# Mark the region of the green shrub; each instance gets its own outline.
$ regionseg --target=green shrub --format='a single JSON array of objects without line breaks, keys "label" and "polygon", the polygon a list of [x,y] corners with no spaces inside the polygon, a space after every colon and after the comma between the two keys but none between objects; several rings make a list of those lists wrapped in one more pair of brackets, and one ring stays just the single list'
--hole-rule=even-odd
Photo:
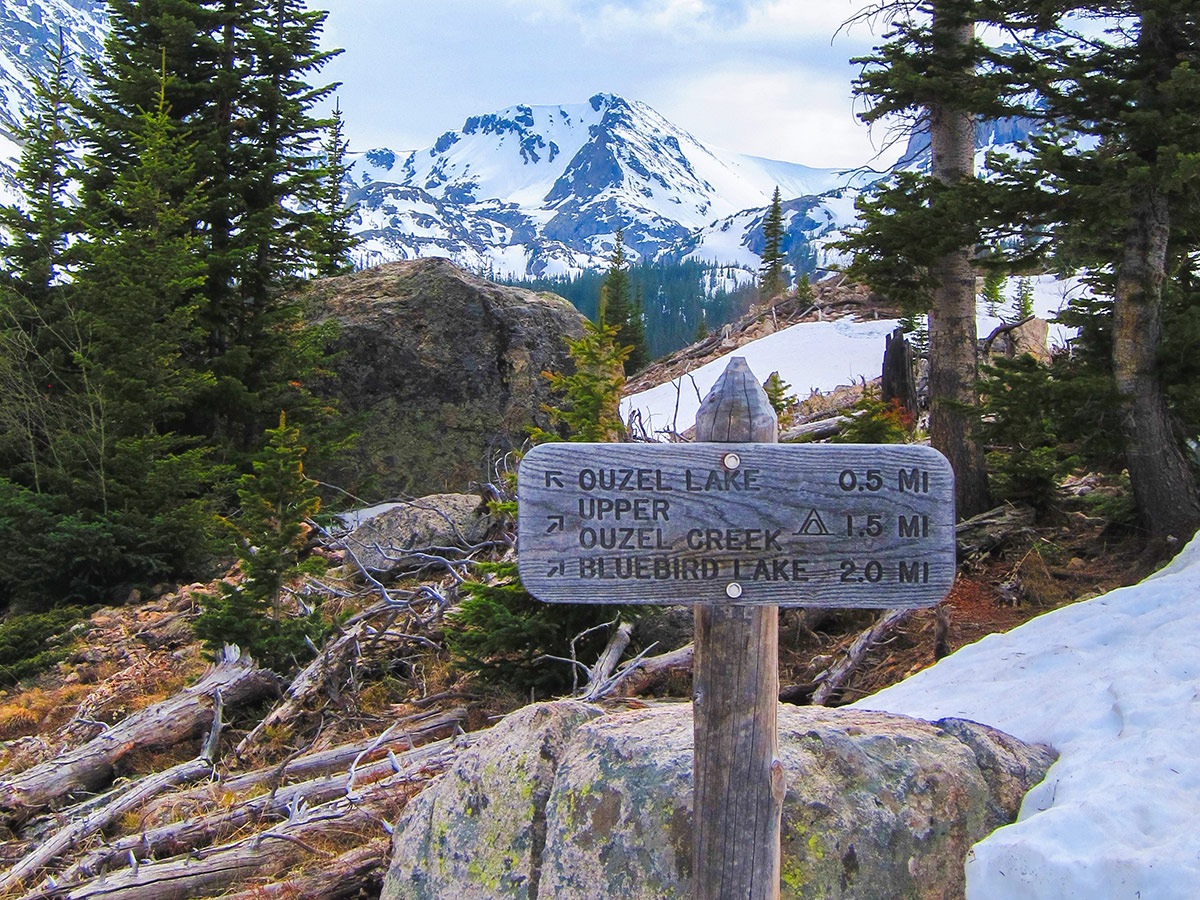
[{"label": "green shrub", "polygon": [[906,443],[911,440],[915,419],[896,398],[888,403],[879,398],[873,390],[867,389],[860,400],[851,407],[855,414],[834,441],[840,443],[885,444],[890,443]]},{"label": "green shrub", "polygon": [[0,623],[0,683],[15,685],[18,681],[41,673],[65,658],[76,635],[69,630],[79,622],[86,620],[94,609],[75,606],[59,608],[44,612],[15,615]]},{"label": "green shrub", "polygon": [[[469,596],[451,613],[446,642],[451,656],[457,668],[478,673],[487,680],[498,681],[525,694],[531,691],[543,696],[566,693],[572,685],[572,666],[560,660],[569,658],[572,638],[618,617],[636,614],[634,608],[592,604],[546,604],[529,595],[518,578],[516,563],[479,564],[478,570],[487,580],[470,582],[463,588]],[[586,666],[593,663],[605,646],[610,632],[600,627],[575,644],[577,659]]]},{"label": "green shrub", "polygon": [[1040,510],[1046,510],[1053,501],[1058,480],[1075,461],[1061,450],[1055,422],[1055,411],[1059,384],[1054,381],[1051,370],[1027,354],[1017,359],[996,359],[994,365],[983,366],[981,420],[977,435],[985,446],[991,489],[997,500],[1026,503]]}]

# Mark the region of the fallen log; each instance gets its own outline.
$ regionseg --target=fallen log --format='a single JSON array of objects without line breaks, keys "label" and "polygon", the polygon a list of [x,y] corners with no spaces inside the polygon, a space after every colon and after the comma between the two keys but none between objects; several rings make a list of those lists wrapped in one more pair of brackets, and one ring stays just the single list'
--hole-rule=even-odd
[{"label": "fallen log", "polygon": [[298,897],[308,900],[344,900],[364,896],[378,896],[386,870],[390,841],[386,838],[376,838],[361,846],[346,852],[327,862],[307,870],[304,875],[254,887],[237,893],[223,895],[222,900],[293,900]]},{"label": "fallen log", "polygon": [[818,683],[812,694],[812,705],[827,705],[833,694],[843,686],[874,646],[884,640],[910,616],[914,610],[910,609],[891,609],[871,626],[856,637],[842,658],[815,679]]},{"label": "fallen log", "polygon": [[179,810],[195,803],[210,801],[216,793],[241,795],[265,785],[281,785],[291,781],[346,771],[354,761],[373,762],[392,752],[409,751],[434,739],[461,731],[467,720],[467,711],[461,707],[444,712],[426,712],[398,719],[383,737],[376,736],[295,757],[282,766],[276,765],[221,777],[216,784],[178,793],[154,803],[145,809],[144,820],[152,822],[161,820],[165,813]]},{"label": "fallen log", "polygon": [[956,546],[959,559],[975,555],[982,556],[1015,537],[1031,534],[1036,515],[1032,508],[1006,505],[990,510],[963,521],[956,526]]},{"label": "fallen log", "polygon": [[90,814],[77,819],[29,851],[24,858],[0,877],[0,895],[87,838],[102,831],[126,813],[138,809],[152,798],[173,787],[191,782],[211,774],[218,747],[221,728],[222,695],[216,693],[213,726],[200,754],[196,758],[140,780],[130,788]]},{"label": "fallen log", "polygon": [[852,417],[843,415],[837,415],[831,417],[791,427],[781,433],[779,437],[780,442],[794,441],[802,439],[811,440],[821,440],[836,436],[851,421]]},{"label": "fallen log", "polygon": [[115,764],[134,749],[172,746],[210,727],[214,720],[214,696],[219,693],[226,708],[266,696],[278,690],[278,680],[274,674],[259,667],[235,647],[228,647],[221,661],[194,685],[161,702],[132,714],[80,747],[0,781],[0,809],[23,815],[56,802],[73,793],[97,789],[111,780]]},{"label": "fallen log", "polygon": [[658,677],[672,671],[679,671],[691,669],[694,655],[694,644],[690,643],[683,647],[658,656],[638,658],[625,664],[613,675],[589,689],[585,697],[589,701],[596,701],[609,696],[632,696],[644,689]]},{"label": "fallen log", "polygon": [[326,646],[318,656],[298,673],[287,690],[282,701],[240,741],[235,750],[235,755],[240,758],[248,751],[267,728],[290,722],[299,716],[307,702],[317,696],[329,681],[337,677],[358,653],[359,642],[366,630],[366,621],[360,621]]},{"label": "fallen log", "polygon": [[297,809],[285,823],[209,850],[189,852],[158,862],[140,862],[125,869],[82,881],[50,880],[21,900],[186,900],[224,892],[229,886],[255,876],[279,874],[288,867],[315,856],[331,860],[335,857],[311,843],[332,837],[375,837],[383,827],[385,816],[407,801],[403,781],[412,781],[414,776],[398,775],[343,798],[308,809]]},{"label": "fallen log", "polygon": [[77,882],[129,864],[198,850],[224,839],[246,826],[288,817],[297,809],[317,806],[345,796],[356,783],[368,791],[379,783],[394,787],[421,782],[449,768],[462,750],[474,743],[472,736],[462,735],[440,741],[341,773],[281,787],[271,793],[244,800],[227,809],[203,815],[193,815],[114,840],[86,855],[63,873],[60,880],[65,883]]}]

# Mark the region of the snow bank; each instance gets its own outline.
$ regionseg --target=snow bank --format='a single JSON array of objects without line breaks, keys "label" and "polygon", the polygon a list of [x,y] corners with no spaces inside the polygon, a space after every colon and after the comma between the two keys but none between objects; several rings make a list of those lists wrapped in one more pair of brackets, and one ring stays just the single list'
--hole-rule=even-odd
[{"label": "snow bank", "polygon": [[632,410],[641,410],[643,422],[653,430],[671,429],[682,432],[693,426],[701,399],[712,387],[732,356],[744,356],[757,379],[764,382],[774,370],[802,398],[812,389],[826,391],[865,377],[869,380],[878,377],[881,371],[886,338],[898,325],[897,319],[861,322],[846,318],[834,321],[798,324],[742,346],[694,370],[683,378],[625,398],[621,405],[622,418],[627,421]]},{"label": "snow bank", "polygon": [[1062,755],[1043,782],[1027,795],[1018,820],[976,845],[967,864],[967,900],[1134,900],[1189,900],[1200,895],[1200,639],[1200,537],[1166,569],[1142,583],[1043,615],[1004,635],[991,635],[911,678],[853,705],[929,719],[963,717],[999,728],[1023,740],[1050,744]]},{"label": "snow bank", "polygon": [[[776,370],[802,399],[811,390],[828,391],[864,378],[871,380],[881,375],[886,336],[900,323],[896,320],[860,321],[846,317],[835,321],[798,324],[740,347],[676,380],[625,398],[621,405],[622,418],[628,422],[631,411],[640,409],[643,421],[651,431],[670,430],[682,433],[692,426],[701,400],[715,382],[732,356],[743,356],[761,382]],[[1066,305],[1069,299],[1083,294],[1088,289],[1076,278],[1061,279],[1047,275],[1030,278],[1035,314],[1050,320]],[[981,300],[977,309],[977,334],[983,339],[1004,322],[1003,316],[1013,319],[1019,281],[1014,278],[1005,283],[1003,308],[990,312]],[[1050,347],[1065,346],[1074,335],[1073,329],[1051,324],[1048,337]]]}]

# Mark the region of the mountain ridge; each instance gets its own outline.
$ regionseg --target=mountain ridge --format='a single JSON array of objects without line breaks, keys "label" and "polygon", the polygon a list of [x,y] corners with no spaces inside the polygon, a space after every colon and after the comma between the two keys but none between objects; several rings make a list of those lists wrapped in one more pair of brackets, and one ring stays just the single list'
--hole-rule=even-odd
[{"label": "mountain ridge", "polygon": [[584,103],[555,106],[516,105],[490,114],[469,116],[460,130],[444,132],[430,147],[400,152],[381,147],[354,155],[348,187],[359,208],[356,230],[363,239],[361,263],[442,253],[473,270],[485,269],[507,277],[567,275],[605,265],[618,227],[622,228],[631,259],[658,259],[672,255],[740,265],[749,279],[758,265],[750,250],[753,232],[740,234],[737,244],[746,249],[729,259],[705,245],[706,229],[728,230],[731,217],[766,208],[777,185],[787,198],[833,196],[864,179],[858,174],[733,153],[707,146],[642,102],[601,92]]}]

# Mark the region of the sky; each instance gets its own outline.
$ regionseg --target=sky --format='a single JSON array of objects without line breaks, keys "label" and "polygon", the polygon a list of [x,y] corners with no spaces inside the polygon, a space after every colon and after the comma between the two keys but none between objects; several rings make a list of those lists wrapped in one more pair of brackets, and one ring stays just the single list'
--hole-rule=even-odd
[{"label": "sky", "polygon": [[737,152],[820,167],[847,167],[868,164],[886,143],[886,133],[872,132],[856,120],[850,84],[857,71],[849,58],[867,53],[878,38],[865,23],[837,31],[868,0],[309,0],[310,7],[329,9],[324,45],[346,50],[326,67],[323,76],[343,83],[339,94],[353,151],[385,146],[397,151],[429,147],[443,132],[459,129],[467,117],[515,106],[581,103],[600,91],[643,101],[705,143]]}]

